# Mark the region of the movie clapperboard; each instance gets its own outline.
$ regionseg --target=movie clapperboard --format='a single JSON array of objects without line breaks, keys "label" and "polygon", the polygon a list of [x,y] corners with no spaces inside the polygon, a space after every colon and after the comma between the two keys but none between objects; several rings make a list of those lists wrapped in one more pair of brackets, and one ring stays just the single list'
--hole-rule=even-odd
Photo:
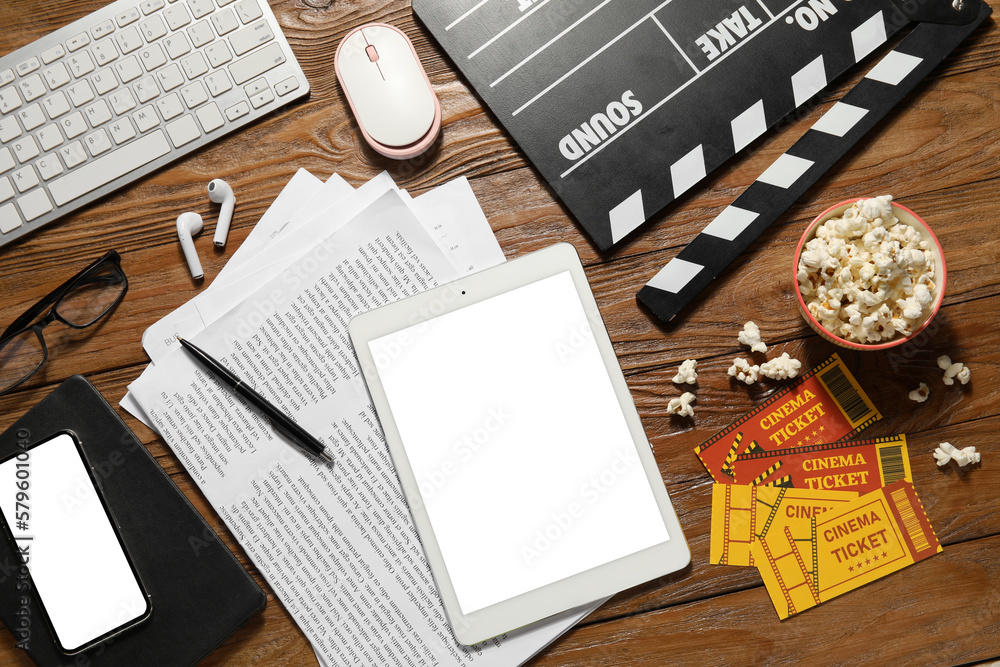
[{"label": "movie clapperboard", "polygon": [[414,10],[600,249],[612,247],[856,63],[874,51],[908,21],[886,0],[457,0],[413,0]]}]

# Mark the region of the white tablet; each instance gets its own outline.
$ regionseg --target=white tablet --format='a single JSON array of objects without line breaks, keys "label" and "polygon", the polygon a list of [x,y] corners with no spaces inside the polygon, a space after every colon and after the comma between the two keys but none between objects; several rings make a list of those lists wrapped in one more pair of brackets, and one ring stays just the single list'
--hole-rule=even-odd
[{"label": "white tablet", "polygon": [[570,244],[559,244],[354,318],[350,333],[427,558],[457,639],[466,644],[473,644],[680,569],[689,563],[690,553],[575,249]]}]

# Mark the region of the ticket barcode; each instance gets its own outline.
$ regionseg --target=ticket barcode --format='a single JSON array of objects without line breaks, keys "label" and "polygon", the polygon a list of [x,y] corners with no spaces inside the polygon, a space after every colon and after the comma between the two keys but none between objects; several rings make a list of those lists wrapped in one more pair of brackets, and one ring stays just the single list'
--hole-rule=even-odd
[{"label": "ticket barcode", "polygon": [[885,447],[879,450],[879,455],[883,479],[883,485],[887,485],[897,481],[906,477],[906,468],[903,459],[903,445],[892,447]]},{"label": "ticket barcode", "polygon": [[818,378],[827,388],[853,425],[866,419],[874,411],[874,407],[869,404],[857,386],[850,381],[843,371],[840,365],[834,364],[824,371],[818,374]]},{"label": "ticket barcode", "polygon": [[902,520],[907,533],[916,550],[920,552],[930,548],[926,535],[913,506],[906,492],[906,488],[900,488],[892,492],[891,497]]}]

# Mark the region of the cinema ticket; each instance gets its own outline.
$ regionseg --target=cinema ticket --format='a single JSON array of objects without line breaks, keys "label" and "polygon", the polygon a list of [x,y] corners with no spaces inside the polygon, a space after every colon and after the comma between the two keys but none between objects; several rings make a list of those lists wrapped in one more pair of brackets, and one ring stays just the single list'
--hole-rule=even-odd
[{"label": "cinema ticket", "polygon": [[792,535],[795,540],[808,540],[810,536],[809,519],[858,497],[859,493],[847,491],[827,491],[732,484],[714,484],[713,489],[710,563],[714,564],[754,566],[750,544],[773,531],[783,531],[786,526],[793,528]]},{"label": "cinema ticket", "polygon": [[845,490],[866,493],[902,479],[912,481],[905,434],[891,437],[813,445],[770,451],[747,451],[737,457],[734,466],[734,481],[738,484],[749,484],[813,490]]},{"label": "cinema ticket", "polygon": [[778,615],[783,619],[938,553],[942,548],[931,526],[912,484],[903,479],[807,520],[811,535],[805,543],[796,538],[794,526],[787,526],[781,531],[772,531],[751,545],[753,556]]},{"label": "cinema ticket", "polygon": [[838,355],[834,355],[778,392],[748,414],[694,450],[716,483],[734,483],[734,466],[738,456],[746,451],[770,451],[833,442],[851,437],[876,420],[881,419],[881,415],[850,373]]}]

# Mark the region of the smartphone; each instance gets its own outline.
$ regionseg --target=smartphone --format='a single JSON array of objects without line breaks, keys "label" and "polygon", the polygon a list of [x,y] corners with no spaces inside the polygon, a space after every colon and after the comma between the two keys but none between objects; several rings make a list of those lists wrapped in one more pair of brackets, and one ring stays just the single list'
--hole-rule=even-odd
[{"label": "smartphone", "polygon": [[[76,437],[72,432],[64,432],[27,447],[0,462],[0,523],[28,572],[27,581],[22,582],[39,603],[60,650],[67,654],[77,653],[142,622],[152,614],[152,603],[147,595]],[[19,595],[27,592],[19,587]]]}]

